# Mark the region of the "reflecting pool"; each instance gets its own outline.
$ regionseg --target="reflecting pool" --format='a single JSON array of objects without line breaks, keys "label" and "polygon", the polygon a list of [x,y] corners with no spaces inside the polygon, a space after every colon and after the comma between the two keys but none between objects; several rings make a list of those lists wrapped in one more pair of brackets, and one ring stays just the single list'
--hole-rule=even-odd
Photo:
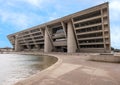
[{"label": "reflecting pool", "polygon": [[0,85],[12,85],[16,82],[20,80],[22,80],[34,74],[35,74],[40,71],[50,66],[56,62],[57,60],[57,58],[49,56],[45,56],[39,55],[40,56],[32,55],[28,55],[12,54],[0,54]]}]

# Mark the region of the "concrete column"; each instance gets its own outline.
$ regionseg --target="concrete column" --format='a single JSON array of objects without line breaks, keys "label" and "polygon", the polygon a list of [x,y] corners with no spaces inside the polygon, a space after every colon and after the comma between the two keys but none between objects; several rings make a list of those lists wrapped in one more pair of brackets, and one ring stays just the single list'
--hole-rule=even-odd
[{"label": "concrete column", "polygon": [[17,37],[19,36],[17,34],[15,37],[15,51],[19,51],[20,49],[20,48]]},{"label": "concrete column", "polygon": [[74,30],[72,24],[72,22],[70,20],[67,24],[67,35],[68,33],[67,38],[67,47],[68,53],[72,53],[76,52],[77,47],[75,37]]},{"label": "concrete column", "polygon": [[65,36],[66,38],[67,36],[67,34],[64,22],[61,22],[63,29]]},{"label": "concrete column", "polygon": [[53,48],[53,46],[51,42],[50,37],[48,33],[48,28],[46,28],[45,31],[45,35],[44,48],[44,52],[51,52]]}]

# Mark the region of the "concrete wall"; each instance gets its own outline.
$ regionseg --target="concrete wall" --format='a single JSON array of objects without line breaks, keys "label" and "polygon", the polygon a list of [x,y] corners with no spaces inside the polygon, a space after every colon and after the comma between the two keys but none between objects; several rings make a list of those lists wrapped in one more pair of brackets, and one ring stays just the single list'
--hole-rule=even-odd
[{"label": "concrete wall", "polygon": [[110,62],[117,62],[115,63],[120,62],[120,56],[119,56],[112,54],[93,54],[95,55],[90,55],[90,58],[88,59],[95,61]]}]

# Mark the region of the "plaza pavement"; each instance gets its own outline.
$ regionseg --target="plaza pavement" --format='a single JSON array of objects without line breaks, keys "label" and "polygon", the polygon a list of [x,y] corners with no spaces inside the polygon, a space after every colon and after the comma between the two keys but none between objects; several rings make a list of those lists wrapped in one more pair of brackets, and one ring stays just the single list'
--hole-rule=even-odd
[{"label": "plaza pavement", "polygon": [[[14,85],[120,85],[120,63],[112,63],[102,62],[90,61],[89,59],[89,55],[91,54],[86,53],[72,54],[54,53],[50,53],[46,55],[48,55],[55,56],[59,58],[59,60],[56,64],[41,72],[36,74],[30,78],[27,79],[19,82]],[[35,53],[38,54],[40,53]]]}]

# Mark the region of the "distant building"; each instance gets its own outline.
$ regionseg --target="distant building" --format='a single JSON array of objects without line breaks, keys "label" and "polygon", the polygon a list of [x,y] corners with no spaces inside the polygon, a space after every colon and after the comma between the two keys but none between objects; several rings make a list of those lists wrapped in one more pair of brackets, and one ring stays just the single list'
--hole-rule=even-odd
[{"label": "distant building", "polygon": [[81,52],[111,52],[110,34],[109,15],[109,10],[108,3],[104,3],[99,5],[82,11],[66,16],[49,22],[33,27],[29,29],[25,30],[12,34],[8,35],[8,38],[16,51],[33,51],[52,52],[66,52],[70,53]]},{"label": "distant building", "polygon": [[4,47],[6,48],[0,48],[0,52],[12,52],[13,50],[13,49],[9,47]]}]

